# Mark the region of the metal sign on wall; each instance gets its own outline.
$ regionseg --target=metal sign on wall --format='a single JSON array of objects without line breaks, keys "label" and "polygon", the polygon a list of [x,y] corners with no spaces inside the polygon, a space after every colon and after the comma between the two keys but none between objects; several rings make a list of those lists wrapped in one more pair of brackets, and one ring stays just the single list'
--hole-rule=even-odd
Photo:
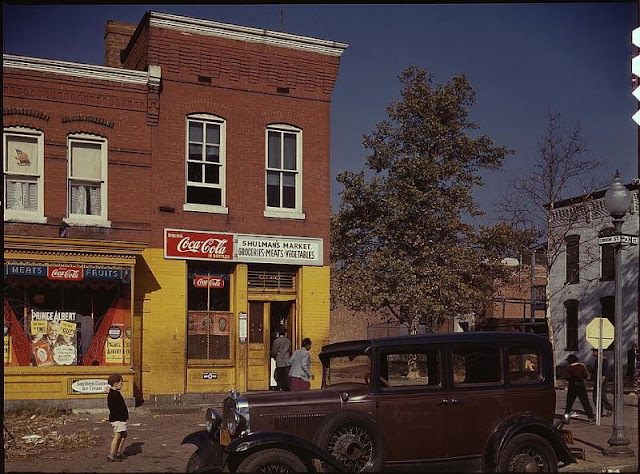
[{"label": "metal sign on wall", "polygon": [[164,257],[172,259],[203,260],[223,260],[248,263],[265,263],[291,265],[323,266],[323,239],[319,238],[238,234],[213,233],[187,230],[171,229],[165,229],[164,242]]}]

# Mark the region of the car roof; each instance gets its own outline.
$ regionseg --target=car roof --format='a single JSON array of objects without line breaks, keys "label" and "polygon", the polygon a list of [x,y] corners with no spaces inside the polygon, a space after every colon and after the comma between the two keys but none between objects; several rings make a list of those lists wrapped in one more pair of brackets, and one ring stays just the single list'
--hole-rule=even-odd
[{"label": "car roof", "polygon": [[418,335],[411,335],[369,339],[339,342],[323,346],[319,357],[324,359],[356,352],[364,352],[370,347],[384,347],[410,344],[433,343],[487,342],[516,342],[520,344],[551,344],[546,337],[530,333],[477,331],[479,332],[433,333]]}]

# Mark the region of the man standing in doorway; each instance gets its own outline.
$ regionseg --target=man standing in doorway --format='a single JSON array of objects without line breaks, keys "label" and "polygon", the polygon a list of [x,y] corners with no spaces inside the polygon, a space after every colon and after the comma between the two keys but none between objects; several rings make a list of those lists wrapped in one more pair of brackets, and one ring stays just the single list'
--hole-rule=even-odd
[{"label": "man standing in doorway", "polygon": [[[601,412],[603,416],[611,416],[613,408],[607,399],[607,390],[606,383],[608,374],[609,366],[607,358],[602,353],[602,365],[601,378],[602,382],[601,391]],[[598,387],[597,383],[598,365],[598,350],[593,348],[592,355],[595,360],[592,370],[590,379],[593,383],[593,401],[597,411],[597,405]]]},{"label": "man standing in doorway", "polygon": [[274,376],[277,386],[277,390],[290,391],[288,375],[290,367],[289,362],[291,354],[291,341],[286,336],[286,329],[281,323],[278,327],[278,335],[272,344],[271,351],[271,357],[275,359],[276,365]]}]

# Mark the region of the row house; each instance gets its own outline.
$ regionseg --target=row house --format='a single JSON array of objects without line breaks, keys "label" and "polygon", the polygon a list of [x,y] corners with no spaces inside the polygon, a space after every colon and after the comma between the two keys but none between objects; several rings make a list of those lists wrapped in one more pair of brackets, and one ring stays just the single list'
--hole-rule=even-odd
[{"label": "row house", "polygon": [[271,368],[270,347],[277,325],[286,326],[296,349],[303,337],[311,337],[318,346],[329,340],[330,101],[345,43],[151,11],[137,25],[110,20],[105,29],[105,66],[99,66],[4,54],[3,59],[4,250],[5,402],[34,400],[79,405],[100,404],[106,378],[115,370],[124,374],[124,396],[140,401],[211,392],[269,389]]}]

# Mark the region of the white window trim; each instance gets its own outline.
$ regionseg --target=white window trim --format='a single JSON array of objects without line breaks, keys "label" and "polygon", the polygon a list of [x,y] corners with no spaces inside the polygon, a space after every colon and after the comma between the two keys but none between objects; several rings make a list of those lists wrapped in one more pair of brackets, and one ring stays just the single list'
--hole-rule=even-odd
[{"label": "white window trim", "polygon": [[[185,135],[184,168],[185,173],[184,178],[185,187],[184,188],[184,200],[183,211],[224,214],[228,214],[228,208],[226,205],[226,120],[218,116],[211,114],[188,114],[185,120]],[[220,180],[219,189],[221,189],[221,205],[211,205],[196,203],[187,203],[188,173],[189,139],[189,120],[213,123],[220,126]],[[213,188],[218,188],[218,186],[210,186]]]},{"label": "white window trim", "polygon": [[[111,227],[111,223],[108,219],[108,145],[107,139],[98,135],[83,133],[74,133],[67,136],[67,160],[68,164],[67,179],[67,190],[66,194],[67,204],[67,216],[62,220],[68,224],[74,226]],[[70,192],[71,170],[71,151],[72,149],[71,144],[76,141],[83,142],[99,143],[101,146],[103,177],[101,189],[101,216],[78,214],[71,214]]]},{"label": "white window trim", "polygon": [[[4,190],[3,199],[4,221],[14,222],[37,223],[47,223],[47,219],[44,215],[44,175],[45,171],[44,142],[44,133],[36,129],[32,128],[18,126],[3,128],[3,168]],[[33,211],[6,209],[6,203],[7,177],[9,175],[7,171],[7,161],[9,158],[7,150],[7,134],[12,135],[19,135],[37,139],[39,165],[38,174],[36,181],[38,188],[38,211]],[[20,176],[12,173],[10,176]]]},{"label": "white window trim", "polygon": [[[264,177],[265,181],[264,192],[264,197],[265,209],[263,213],[264,217],[292,219],[304,220],[306,216],[302,211],[303,207],[302,202],[303,168],[302,146],[303,140],[303,132],[300,128],[285,124],[269,124],[265,130],[265,170]],[[297,134],[296,149],[296,206],[293,210],[280,207],[271,207],[267,205],[267,176],[269,148],[268,137],[269,131],[276,131],[293,132]]]}]

